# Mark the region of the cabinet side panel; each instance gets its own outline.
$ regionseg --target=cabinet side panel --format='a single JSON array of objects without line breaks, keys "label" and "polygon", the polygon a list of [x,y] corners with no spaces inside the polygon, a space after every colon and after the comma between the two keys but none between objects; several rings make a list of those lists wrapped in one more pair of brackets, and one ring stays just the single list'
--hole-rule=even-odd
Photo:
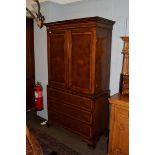
[{"label": "cabinet side panel", "polygon": [[102,91],[106,91],[109,92],[109,87],[110,75],[110,71],[111,53],[111,34],[112,34],[111,30],[104,29],[100,28],[97,28],[97,35],[96,52],[96,63],[95,70],[96,68],[95,77],[95,92],[97,93]]},{"label": "cabinet side panel", "polygon": [[96,99],[94,107],[95,107],[94,112],[95,128],[97,134],[98,132],[99,136],[100,134],[104,134],[106,137],[107,132],[108,132],[109,116],[109,103],[108,99],[103,96],[99,97],[98,99]]}]

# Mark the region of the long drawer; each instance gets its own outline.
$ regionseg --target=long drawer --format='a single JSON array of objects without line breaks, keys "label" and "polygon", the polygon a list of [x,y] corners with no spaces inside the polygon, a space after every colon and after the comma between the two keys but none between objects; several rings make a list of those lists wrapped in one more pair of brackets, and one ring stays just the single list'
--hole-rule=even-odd
[{"label": "long drawer", "polygon": [[92,131],[90,126],[83,123],[79,121],[75,120],[74,120],[69,117],[64,116],[63,114],[57,113],[54,111],[49,111],[48,114],[49,119],[48,117],[49,122],[58,124],[64,127],[65,128],[69,129],[76,133],[78,133],[78,134],[83,136],[89,138],[92,136]]},{"label": "long drawer", "polygon": [[84,97],[82,97],[75,95],[65,92],[64,92],[54,89],[48,87],[47,90],[48,99],[53,98],[55,98],[63,101],[64,102],[68,103],[66,104],[71,104],[71,105],[79,107],[79,108],[84,109],[90,111],[91,111],[93,107],[92,107],[93,105],[92,100]]},{"label": "long drawer", "polygon": [[78,120],[85,123],[92,124],[92,113],[88,111],[80,109],[77,108],[68,104],[63,103],[63,101],[52,99],[48,99],[48,110],[51,111],[57,111],[55,112],[60,113],[73,119]]}]

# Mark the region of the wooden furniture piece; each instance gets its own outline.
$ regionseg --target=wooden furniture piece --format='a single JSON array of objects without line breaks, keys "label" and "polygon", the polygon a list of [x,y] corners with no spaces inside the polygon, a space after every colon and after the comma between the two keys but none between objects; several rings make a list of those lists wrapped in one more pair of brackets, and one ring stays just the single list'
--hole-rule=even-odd
[{"label": "wooden furniture piece", "polygon": [[123,95],[119,93],[114,95],[110,98],[109,97],[109,101],[111,105],[110,128],[110,133],[108,149],[108,155],[128,155],[129,153],[129,96],[127,95]]},{"label": "wooden furniture piece", "polygon": [[121,37],[121,38],[124,42],[123,51],[122,49],[123,53],[122,51],[123,57],[122,72],[120,76],[120,93],[123,94],[129,94],[129,37],[125,36],[126,37]]},{"label": "wooden furniture piece", "polygon": [[41,147],[38,141],[35,137],[29,130],[30,129],[26,128],[26,155],[43,155],[43,152]]},{"label": "wooden furniture piece", "polygon": [[34,108],[34,92],[35,78],[34,61],[34,42],[33,25],[33,19],[27,17],[26,20],[26,110],[28,110]]},{"label": "wooden furniture piece", "polygon": [[48,106],[48,124],[53,123],[58,124],[69,130],[82,136],[85,141],[91,146],[95,146],[97,141],[99,137],[102,133],[107,131],[108,127],[109,105],[108,106],[109,88],[110,70],[111,48],[111,42],[112,30],[114,22],[103,18],[97,17],[91,17],[87,18],[78,19],[55,22],[46,24],[47,28],[48,56],[48,84],[47,88]]}]

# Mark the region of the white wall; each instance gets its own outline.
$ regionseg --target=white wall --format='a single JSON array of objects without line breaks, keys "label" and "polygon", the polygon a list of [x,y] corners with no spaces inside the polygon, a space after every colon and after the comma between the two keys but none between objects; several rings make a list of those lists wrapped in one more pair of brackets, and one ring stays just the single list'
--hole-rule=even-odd
[{"label": "white wall", "polygon": [[[120,36],[128,35],[128,30],[129,8],[129,0],[90,0],[84,0],[86,1],[71,3],[72,4],[59,5],[55,3],[47,2],[42,3],[41,6],[41,11],[44,16],[45,16],[46,20],[46,22],[50,22],[68,19],[80,18],[85,17],[98,16],[106,18],[112,20],[116,21],[116,22],[113,29],[112,44],[111,68],[111,72],[110,85],[111,95],[112,95],[118,92],[119,86],[119,80],[121,71],[122,61],[122,56],[121,52],[123,47],[123,42],[121,41]],[[46,85],[48,84],[47,51],[47,43],[46,28],[44,27],[40,30],[37,26],[35,22],[34,24],[34,40],[35,62],[35,71],[36,81],[38,81],[42,83],[44,91],[43,90],[44,100],[44,107],[45,109],[43,111],[36,113],[40,116],[47,119],[48,118],[47,113],[47,100]]]}]

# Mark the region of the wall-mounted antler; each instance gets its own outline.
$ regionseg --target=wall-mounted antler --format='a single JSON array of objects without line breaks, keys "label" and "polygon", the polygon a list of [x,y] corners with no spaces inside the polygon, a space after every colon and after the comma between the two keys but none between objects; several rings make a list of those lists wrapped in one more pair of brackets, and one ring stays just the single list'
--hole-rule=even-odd
[{"label": "wall-mounted antler", "polygon": [[38,0],[32,0],[37,3],[38,8],[38,12],[35,12],[36,16],[27,8],[26,9],[33,19],[35,19],[35,21],[36,21],[39,28],[42,28],[43,27],[45,18],[44,17],[41,13],[40,10],[40,4]]}]

